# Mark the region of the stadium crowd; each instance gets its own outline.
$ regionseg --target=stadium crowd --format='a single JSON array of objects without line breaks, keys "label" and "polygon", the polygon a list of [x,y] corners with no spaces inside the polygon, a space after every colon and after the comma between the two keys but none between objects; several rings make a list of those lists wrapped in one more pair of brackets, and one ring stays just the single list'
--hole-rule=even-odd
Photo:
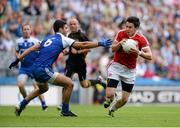
[{"label": "stadium crowd", "polygon": [[[81,24],[81,28],[91,40],[97,40],[104,36],[111,38],[113,38],[118,31],[123,28],[123,24],[126,17],[134,15],[139,17],[141,21],[140,31],[148,38],[153,54],[153,61],[147,62],[140,58],[138,59],[139,63],[137,67],[137,73],[139,77],[150,78],[165,78],[175,80],[180,80],[180,4],[179,0],[163,0],[165,1],[157,0],[2,0],[0,3],[0,54],[1,58],[0,65],[0,76],[15,75],[9,73],[7,64],[8,66],[13,58],[16,39],[22,36],[21,24],[28,21],[32,26],[33,32],[31,34],[40,40],[45,36],[52,33],[52,25],[55,19],[63,19],[68,21],[71,17],[77,17]],[[91,50],[87,57],[88,70],[88,78],[96,77],[97,73],[95,73],[101,71],[102,76],[106,77],[106,67],[112,56],[112,52],[108,49],[98,48]],[[66,58],[61,54],[54,67],[60,72],[64,72],[65,62]]]}]

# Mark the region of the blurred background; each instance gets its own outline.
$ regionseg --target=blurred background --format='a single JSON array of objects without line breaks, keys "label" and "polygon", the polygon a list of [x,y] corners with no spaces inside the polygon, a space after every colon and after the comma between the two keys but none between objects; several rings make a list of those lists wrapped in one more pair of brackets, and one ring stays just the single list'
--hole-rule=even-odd
[{"label": "blurred background", "polygon": [[[18,90],[16,78],[18,74],[18,68],[11,70],[8,69],[8,65],[15,59],[15,45],[18,38],[22,36],[21,24],[28,21],[32,26],[32,35],[40,40],[46,36],[53,33],[52,29],[52,25],[55,19],[63,19],[67,21],[72,17],[77,17],[81,25],[81,29],[87,35],[90,40],[98,40],[102,37],[105,36],[113,39],[115,35],[120,29],[124,27],[124,21],[129,16],[138,16],[141,22],[140,31],[148,38],[153,54],[153,60],[148,62],[141,58],[138,58],[137,73],[137,78],[135,87],[129,102],[133,104],[157,103],[168,104],[176,104],[180,103],[180,0],[1,0],[0,3],[0,78],[0,105],[13,105],[18,103],[22,98]],[[106,78],[106,66],[112,58],[113,54],[110,49],[98,48],[94,48],[88,55],[86,59],[87,63],[87,78],[96,79],[99,74]],[[74,75],[73,79],[75,84],[71,100],[72,103],[89,104],[101,104],[104,99],[105,91],[100,85],[95,88],[83,89],[80,87],[77,75]],[[48,105],[58,105],[61,101],[61,88],[50,86],[50,90],[45,95]],[[64,73],[65,62],[67,57],[62,55],[60,55],[57,61],[54,65],[54,69],[59,72]],[[32,89],[31,82],[27,81],[27,88],[30,92]],[[30,104],[35,105],[40,104],[37,98]],[[120,90],[121,86],[117,89]]]}]

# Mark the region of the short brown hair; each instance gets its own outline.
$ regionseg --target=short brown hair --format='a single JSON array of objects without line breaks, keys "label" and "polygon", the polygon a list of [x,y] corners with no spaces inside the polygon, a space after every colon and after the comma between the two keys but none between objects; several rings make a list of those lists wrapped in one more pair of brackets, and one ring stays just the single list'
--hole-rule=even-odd
[{"label": "short brown hair", "polygon": [[134,27],[137,28],[140,26],[140,22],[139,18],[134,16],[131,16],[127,18],[126,22],[128,22],[134,24]]}]

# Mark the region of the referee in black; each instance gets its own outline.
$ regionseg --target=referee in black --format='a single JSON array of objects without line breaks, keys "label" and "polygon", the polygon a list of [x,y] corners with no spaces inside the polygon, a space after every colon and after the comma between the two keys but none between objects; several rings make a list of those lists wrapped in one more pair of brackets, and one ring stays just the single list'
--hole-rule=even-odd
[{"label": "referee in black", "polygon": [[[86,71],[87,73],[86,67],[86,63],[85,58],[88,52],[90,52],[90,50],[88,49],[77,49],[70,47],[69,51],[68,51],[64,53],[69,55],[69,56],[66,62],[65,75],[71,78],[75,72],[76,74],[77,72],[80,82],[80,83],[83,88],[87,88],[91,86],[94,86],[99,83],[100,84],[105,88],[106,86],[106,84],[101,81],[97,79],[98,80],[86,80]],[[69,26],[71,33],[67,36],[77,41],[89,41],[89,40],[85,34],[81,32],[79,25],[79,23],[77,19],[75,18],[71,18],[69,22]]]}]

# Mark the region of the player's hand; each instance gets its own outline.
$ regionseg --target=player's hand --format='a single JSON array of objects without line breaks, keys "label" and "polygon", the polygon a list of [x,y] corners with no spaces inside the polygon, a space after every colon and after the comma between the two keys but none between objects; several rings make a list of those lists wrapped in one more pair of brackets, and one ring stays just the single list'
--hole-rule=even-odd
[{"label": "player's hand", "polygon": [[135,49],[131,48],[128,53],[133,53],[131,54],[139,55],[139,51],[140,52],[137,48]]},{"label": "player's hand", "polygon": [[127,39],[122,39],[119,43],[121,46],[125,44]]},{"label": "player's hand", "polygon": [[102,46],[107,48],[111,47],[109,46],[112,45],[112,40],[107,38],[101,38],[101,39],[98,43],[99,46]]},{"label": "player's hand", "polygon": [[15,61],[10,64],[9,69],[10,69],[15,66],[19,63],[19,59],[17,58]]}]

